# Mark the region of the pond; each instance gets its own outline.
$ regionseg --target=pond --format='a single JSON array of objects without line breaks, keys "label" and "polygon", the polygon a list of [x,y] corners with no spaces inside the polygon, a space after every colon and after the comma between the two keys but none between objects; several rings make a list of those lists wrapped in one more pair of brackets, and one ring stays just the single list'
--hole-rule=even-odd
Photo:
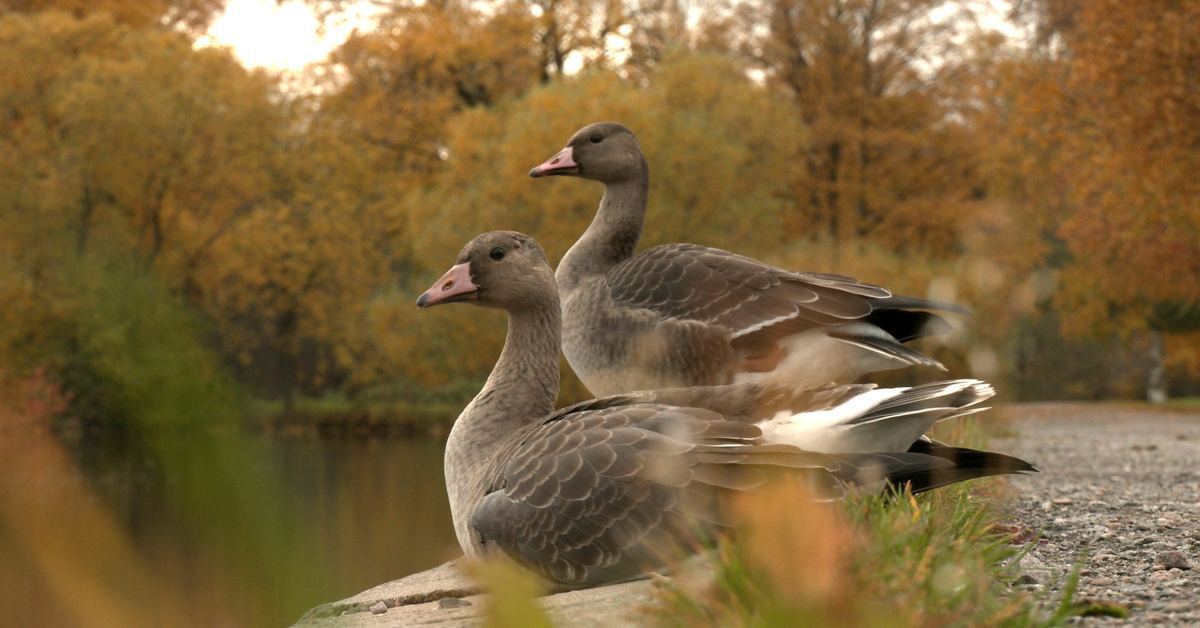
[{"label": "pond", "polygon": [[90,626],[288,626],[310,607],[348,597],[375,585],[436,565],[460,554],[453,535],[443,481],[441,441],[283,439],[237,433],[108,434],[61,438],[45,430],[0,431],[0,624],[31,627]]}]

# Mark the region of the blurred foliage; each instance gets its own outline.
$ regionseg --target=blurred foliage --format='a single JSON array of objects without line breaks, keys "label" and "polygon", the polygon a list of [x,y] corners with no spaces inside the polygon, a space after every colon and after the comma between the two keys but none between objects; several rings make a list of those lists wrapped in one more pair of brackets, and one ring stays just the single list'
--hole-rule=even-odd
[{"label": "blurred foliage", "polygon": [[244,414],[242,393],[214,354],[202,341],[202,330],[192,310],[165,290],[159,281],[134,267],[117,262],[102,266],[92,266],[78,270],[74,284],[84,289],[76,320],[77,350],[68,356],[71,365],[64,370],[65,382],[88,397],[89,404],[76,403],[76,408],[86,416],[94,414],[99,422],[123,424],[122,418],[141,428],[174,427],[218,424],[234,422]]},{"label": "blurred foliage", "polygon": [[[783,484],[761,494],[745,496],[734,505],[744,527],[735,538],[718,543],[716,580],[699,587],[682,579],[663,588],[664,607],[658,618],[663,626],[995,626],[1058,626],[1072,613],[1067,602],[1013,593],[1008,583],[1017,576],[1013,561],[1023,549],[994,524],[996,517],[984,499],[959,485],[914,497],[910,494],[852,495],[840,505],[816,502],[800,484]],[[798,532],[796,521],[804,521],[802,534]]]},{"label": "blurred foliage", "polygon": [[[191,398],[238,397],[237,386],[290,407],[297,395],[380,401],[381,395],[455,403],[485,377],[503,341],[501,314],[457,311],[422,314],[411,305],[469,238],[486,229],[509,228],[531,233],[556,260],[585,228],[601,195],[598,184],[570,179],[532,181],[525,175],[586,122],[614,118],[634,128],[650,161],[653,181],[644,245],[687,240],[743,252],[791,268],[851,274],[907,294],[961,301],[976,312],[955,337],[925,341],[955,372],[1008,381],[1013,398],[1132,396],[1143,390],[1145,329],[1166,331],[1166,366],[1176,394],[1200,391],[1195,311],[1200,298],[1195,177],[1200,100],[1188,85],[1197,53],[1195,0],[1144,12],[1123,3],[1020,2],[1013,19],[1036,36],[1010,40],[977,27],[971,3],[953,1],[707,0],[696,13],[679,3],[569,1],[480,3],[379,0],[372,28],[361,29],[300,79],[244,69],[227,50],[195,46],[196,36],[225,3],[215,0],[137,2],[9,2],[0,13],[0,294],[0,356],[19,377],[43,367],[70,391],[74,413],[87,421],[217,414]],[[330,20],[350,5],[340,0],[307,2]],[[588,394],[568,376],[561,402]],[[196,391],[172,390],[168,378],[196,379]],[[162,367],[154,352],[191,356]]]},{"label": "blurred foliage", "polygon": [[1073,165],[1062,172],[1072,191],[1073,208],[1060,231],[1074,258],[1065,273],[1060,307],[1074,315],[1070,330],[1154,325],[1168,331],[1186,322],[1194,330],[1197,318],[1162,316],[1167,311],[1200,308],[1200,178],[1194,176],[1200,164],[1200,105],[1195,74],[1200,61],[1200,2],[1160,2],[1136,8],[1117,1],[1080,3],[1070,25],[1062,27],[1057,34],[1073,53],[1061,62],[1059,123],[1063,129],[1064,158]]},{"label": "blurred foliage", "polygon": [[539,605],[537,599],[546,593],[536,576],[514,562],[501,559],[469,563],[467,572],[489,592],[483,624],[484,628],[552,628],[553,624]]},{"label": "blurred foliage", "polygon": [[181,30],[197,33],[203,32],[225,8],[227,0],[6,0],[0,7],[0,13],[35,13],[49,11],[61,11],[80,17],[91,14],[106,13],[121,23],[140,28],[158,28],[170,30]]}]

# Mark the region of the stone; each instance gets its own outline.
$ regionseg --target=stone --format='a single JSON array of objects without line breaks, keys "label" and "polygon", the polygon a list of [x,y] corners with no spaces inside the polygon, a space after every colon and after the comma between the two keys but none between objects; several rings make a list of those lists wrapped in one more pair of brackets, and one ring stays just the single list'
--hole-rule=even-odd
[{"label": "stone", "polygon": [[387,612],[388,608],[386,602],[381,601],[370,607],[370,612],[375,615],[383,614]]},{"label": "stone", "polygon": [[1169,613],[1185,613],[1191,611],[1194,605],[1192,603],[1182,600],[1167,603],[1162,610]]},{"label": "stone", "polygon": [[[340,601],[315,607],[307,613],[294,625],[298,628],[349,628],[369,625],[378,628],[415,628],[421,626],[435,626],[439,628],[463,628],[483,625],[486,594],[481,594],[478,585],[463,573],[459,560],[379,586]],[[646,613],[660,603],[654,593],[652,582],[648,579],[581,590],[558,593],[539,598],[539,603],[555,625],[576,628],[637,628],[646,624]],[[688,564],[688,574],[695,570],[695,578],[712,578],[711,565],[698,561]],[[380,607],[385,610],[373,616]]]},{"label": "stone", "polygon": [[1183,552],[1177,551],[1164,551],[1157,554],[1155,558],[1155,563],[1164,566],[1169,569],[1174,568],[1185,570],[1191,569],[1191,564],[1187,557]]},{"label": "stone", "polygon": [[1100,577],[1092,578],[1089,583],[1094,586],[1111,586],[1114,582],[1112,578],[1102,576]]}]

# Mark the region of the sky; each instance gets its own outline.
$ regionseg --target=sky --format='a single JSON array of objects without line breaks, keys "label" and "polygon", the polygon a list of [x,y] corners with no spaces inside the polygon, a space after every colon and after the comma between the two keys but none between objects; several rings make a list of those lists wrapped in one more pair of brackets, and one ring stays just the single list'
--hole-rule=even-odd
[{"label": "sky", "polygon": [[308,63],[321,60],[348,36],[356,24],[365,24],[365,20],[347,20],[342,24],[332,25],[324,36],[318,35],[318,22],[307,6],[294,0],[279,7],[274,0],[229,0],[225,14],[213,24],[200,44],[230,45],[244,65],[265,67],[277,70],[296,70]]}]

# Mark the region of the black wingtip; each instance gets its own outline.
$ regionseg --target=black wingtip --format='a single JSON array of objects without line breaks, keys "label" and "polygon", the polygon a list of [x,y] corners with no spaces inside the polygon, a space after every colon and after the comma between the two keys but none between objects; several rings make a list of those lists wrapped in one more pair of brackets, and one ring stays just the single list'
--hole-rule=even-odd
[{"label": "black wingtip", "polygon": [[894,310],[898,309],[944,311],[973,316],[973,312],[965,307],[955,303],[931,299],[898,295],[894,295],[887,297],[868,299],[875,310]]},{"label": "black wingtip", "polygon": [[909,449],[909,453],[918,453],[944,459],[954,464],[952,471],[963,480],[996,475],[1034,473],[1041,472],[1030,463],[1017,457],[999,453],[952,446],[918,439]]}]

